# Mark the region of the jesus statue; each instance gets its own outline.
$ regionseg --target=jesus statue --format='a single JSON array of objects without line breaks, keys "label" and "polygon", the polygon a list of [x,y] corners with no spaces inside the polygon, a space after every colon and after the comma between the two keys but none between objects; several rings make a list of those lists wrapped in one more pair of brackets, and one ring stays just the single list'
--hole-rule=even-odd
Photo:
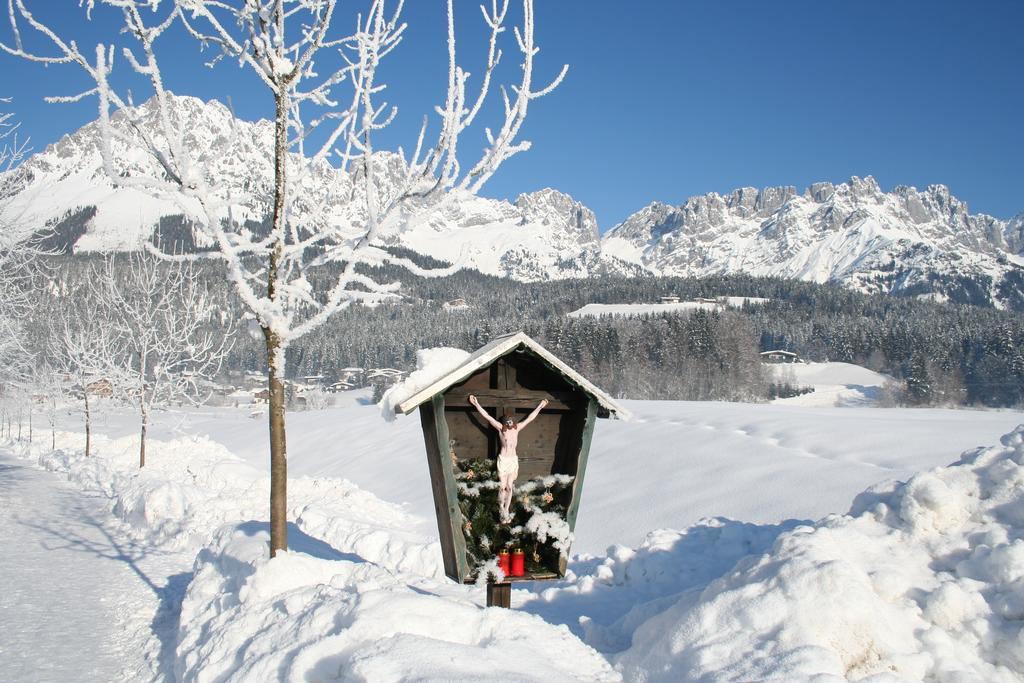
[{"label": "jesus statue", "polygon": [[509,510],[515,481],[518,475],[519,465],[517,451],[518,433],[532,422],[544,407],[548,406],[548,402],[545,398],[525,419],[518,423],[509,415],[504,416],[501,422],[490,416],[480,405],[475,395],[469,395],[469,401],[492,427],[499,432],[501,446],[497,461],[497,470],[499,478],[499,509],[501,522],[507,524],[512,520]]}]

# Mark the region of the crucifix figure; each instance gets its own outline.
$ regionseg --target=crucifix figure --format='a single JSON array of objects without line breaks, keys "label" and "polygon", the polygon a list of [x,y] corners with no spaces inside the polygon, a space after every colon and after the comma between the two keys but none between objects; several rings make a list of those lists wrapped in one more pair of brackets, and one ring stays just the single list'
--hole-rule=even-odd
[{"label": "crucifix figure", "polygon": [[509,415],[504,416],[501,422],[490,416],[480,405],[475,395],[469,395],[469,401],[492,427],[499,432],[501,446],[497,461],[497,470],[499,478],[499,509],[501,522],[506,524],[512,520],[509,510],[512,498],[514,484],[518,474],[519,467],[518,456],[516,451],[519,431],[529,425],[549,402],[545,398],[525,419],[518,423]]}]

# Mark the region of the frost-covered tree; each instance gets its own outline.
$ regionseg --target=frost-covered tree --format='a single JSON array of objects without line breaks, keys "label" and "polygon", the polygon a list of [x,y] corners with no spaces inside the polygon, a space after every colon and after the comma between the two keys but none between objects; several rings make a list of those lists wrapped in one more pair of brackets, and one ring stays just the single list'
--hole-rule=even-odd
[{"label": "frost-covered tree", "polygon": [[211,324],[217,313],[192,263],[163,263],[151,255],[130,255],[125,267],[116,267],[114,258],[108,257],[90,280],[88,315],[101,323],[88,342],[75,348],[75,354],[82,364],[107,383],[113,396],[132,405],[138,413],[140,421],[139,467],[146,465],[146,437],[154,409],[170,405],[175,401],[195,401],[203,399],[203,386],[217,375],[230,344],[230,330],[217,329]]},{"label": "frost-covered tree", "polygon": [[71,392],[70,375],[58,370],[48,362],[42,362],[34,366],[31,376],[31,394],[32,398],[45,418],[51,435],[50,448],[56,449],[56,429],[58,416]]},{"label": "frost-covered tree", "polygon": [[[31,232],[8,199],[18,190],[17,168],[27,151],[27,142],[18,138],[18,126],[12,113],[0,111],[0,384],[23,381],[31,366],[31,354],[24,339],[23,321],[27,306],[25,283],[31,272],[30,267],[38,253],[31,240]],[[10,99],[0,97],[0,104],[7,105]]]},{"label": "frost-covered tree", "polygon": [[[522,60],[516,84],[500,90],[503,112],[496,127],[485,128],[483,151],[475,162],[467,162],[459,141],[483,110],[504,52],[498,47],[509,16],[509,0],[494,0],[481,8],[488,38],[481,72],[470,92],[470,75],[456,60],[455,14],[452,0],[447,3],[448,82],[433,128],[425,120],[412,147],[390,155],[379,155],[375,135],[395,118],[397,109],[381,100],[385,88],[379,66],[398,46],[408,26],[401,20],[403,1],[369,0],[354,15],[343,19],[336,0],[82,0],[88,14],[103,9],[120,13],[124,31],[89,52],[33,17],[25,0],[10,0],[11,38],[0,47],[13,55],[45,64],[75,64],[92,81],[85,92],[55,100],[74,101],[94,95],[98,100],[104,165],[113,183],[177,202],[212,249],[206,256],[220,260],[239,298],[257,320],[264,334],[270,394],[271,554],[286,547],[285,353],[288,346],[352,303],[396,296],[397,284],[375,280],[360,265],[396,264],[422,275],[434,275],[382,247],[386,233],[450,194],[477,192],[505,160],[530,146],[517,139],[531,102],[551,91],[563,79],[565,67],[547,87],[534,88],[534,12],[532,0],[523,0],[521,23],[511,31]],[[215,172],[207,151],[189,144],[188,126],[165,85],[161,66],[162,38],[176,25],[212,52],[211,65],[225,59],[253,73],[273,100],[273,137],[266,141],[229,141],[241,153],[246,145],[257,144],[274,173],[269,186],[230,187]],[[117,56],[154,92],[150,102],[140,106],[110,81]],[[327,197],[303,192],[305,179],[328,172],[331,166],[348,174]],[[116,149],[125,146],[149,155],[151,172],[126,171]],[[268,205],[269,231],[258,231],[240,217],[262,203]],[[31,50],[21,37],[27,26],[49,41],[51,52]],[[141,123],[155,113],[159,124],[156,132]]]},{"label": "frost-covered tree", "polygon": [[49,340],[47,354],[57,371],[67,377],[70,392],[82,400],[82,414],[85,431],[85,457],[91,457],[91,435],[95,398],[94,394],[106,393],[105,388],[111,386],[105,376],[106,359],[97,354],[97,349],[110,347],[113,343],[107,338],[115,332],[108,326],[90,297],[86,297],[79,307],[66,306],[59,315],[48,321],[51,327],[47,336]]}]

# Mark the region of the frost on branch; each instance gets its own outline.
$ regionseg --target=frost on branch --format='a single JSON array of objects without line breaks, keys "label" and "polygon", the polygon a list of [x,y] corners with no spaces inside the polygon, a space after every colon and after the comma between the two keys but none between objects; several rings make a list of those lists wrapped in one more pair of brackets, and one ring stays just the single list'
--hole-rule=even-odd
[{"label": "frost on branch", "polygon": [[[32,239],[32,233],[19,213],[11,204],[10,197],[18,191],[20,183],[18,168],[28,149],[27,141],[18,139],[18,125],[11,112],[0,111],[0,386],[25,379],[29,373],[32,354],[22,324],[28,303],[25,284],[33,261],[39,253]],[[7,107],[11,100],[0,96],[0,106]]]},{"label": "frost on branch", "polygon": [[[408,26],[402,19],[403,3],[372,0],[344,19],[337,0],[294,0],[290,3],[219,0],[176,0],[161,3],[126,0],[89,0],[84,3],[88,19],[102,12],[119,16],[124,29],[117,41],[88,48],[58,34],[34,16],[27,0],[11,0],[8,35],[0,47],[9,54],[40,63],[76,65],[88,77],[89,87],[80,92],[50,98],[57,103],[95,97],[98,104],[104,167],[111,181],[173,202],[197,224],[197,239],[213,248],[202,256],[160,253],[166,259],[212,258],[222,261],[237,293],[263,327],[273,333],[282,349],[352,303],[395,297],[397,285],[373,279],[361,265],[396,265],[426,276],[451,272],[426,270],[385,250],[381,228],[395,229],[454,190],[477,192],[505,160],[530,146],[517,138],[531,102],[553,90],[566,74],[564,66],[552,83],[538,89],[533,82],[533,66],[539,47],[535,44],[533,0],[522,0],[521,24],[509,29],[509,0],[491,0],[480,8],[487,39],[482,72],[475,78],[457,62],[454,2],[447,2],[447,87],[433,124],[426,118],[412,147],[382,154],[373,137],[395,119],[398,109],[386,101],[379,67],[401,43]],[[185,30],[210,57],[209,66],[234,64],[255,74],[276,101],[273,138],[244,139],[232,128],[216,159],[190,135],[188,108],[166,88],[160,58],[164,37],[172,28]],[[463,163],[459,143],[496,87],[500,92],[503,114],[496,125],[482,129],[486,144],[475,163]],[[273,178],[255,173],[262,180],[246,187],[228,186],[214,168],[230,159],[252,158],[254,150],[274,169]],[[495,71],[503,58],[502,39],[511,40],[522,59],[517,83],[497,87]],[[112,82],[115,69],[128,71],[153,96],[142,104]],[[305,191],[309,177],[338,174],[337,189],[324,197]],[[49,45],[47,53],[30,49],[22,38],[28,30]],[[124,149],[143,154],[150,163],[140,164]],[[270,219],[269,231],[252,228]]]},{"label": "frost on branch", "polygon": [[[398,150],[398,179],[385,183],[373,135],[394,121],[398,109],[383,101],[379,65],[399,46],[407,26],[401,19],[402,1],[371,0],[347,23],[353,32],[339,31],[338,0],[84,0],[87,18],[102,10],[121,18],[120,44],[106,43],[84,51],[33,16],[25,0],[9,0],[9,35],[0,48],[11,55],[44,64],[74,64],[88,77],[89,89],[52,100],[67,102],[97,97],[104,169],[112,182],[174,202],[197,223],[197,240],[213,246],[203,254],[174,254],[146,245],[167,260],[218,259],[237,296],[260,325],[267,349],[271,468],[271,554],[287,547],[286,451],[283,379],[287,346],[353,303],[397,296],[397,284],[376,280],[367,265],[393,264],[429,276],[449,271],[426,271],[386,250],[380,228],[410,218],[454,188],[476,192],[506,158],[528,147],[516,139],[530,102],[555,88],[565,70],[547,88],[533,89],[534,37],[532,0],[523,0],[522,26],[512,31],[522,58],[521,81],[503,92],[504,118],[496,133],[486,128],[487,144],[480,159],[464,173],[458,157],[458,141],[476,117],[491,88],[493,70],[502,57],[497,42],[504,29],[509,0],[492,0],[482,13],[490,35],[486,71],[474,96],[468,96],[469,74],[457,64],[453,1],[447,1],[448,81],[436,141],[429,145],[425,122],[410,156]],[[181,29],[212,55],[209,64],[234,63],[262,81],[274,101],[273,134],[269,141],[252,141],[274,174],[272,184],[231,187],[212,171],[208,148],[190,143],[187,115],[164,83],[159,56],[163,37],[173,28]],[[302,191],[307,178],[333,169],[332,163],[355,179],[351,192],[325,197]],[[137,106],[128,89],[113,87],[112,75],[121,62],[153,97]],[[245,144],[235,126],[224,146],[228,158],[241,161]],[[32,30],[50,46],[48,54],[26,48],[21,30]],[[127,172],[122,160],[142,153],[150,163],[149,172]],[[244,221],[245,212],[256,218],[257,230]],[[140,125],[144,116],[151,116],[156,126]]]},{"label": "frost on branch", "polygon": [[92,270],[88,291],[81,293],[81,303],[76,313],[67,313],[52,336],[58,343],[56,349],[66,368],[78,378],[85,394],[90,383],[101,382],[111,397],[132,406],[140,417],[140,466],[144,465],[146,433],[154,410],[183,402],[197,403],[206,399],[208,389],[230,347],[230,334],[222,334],[212,322],[216,311],[193,263],[166,264],[149,255],[132,255],[124,268],[116,268],[113,257],[108,257],[102,267]]},{"label": "frost on branch", "polygon": [[532,514],[524,526],[524,530],[535,537],[539,543],[550,543],[552,547],[559,551],[560,556],[567,558],[573,539],[573,535],[562,515],[554,512],[546,512],[537,507],[531,507],[530,511]]}]

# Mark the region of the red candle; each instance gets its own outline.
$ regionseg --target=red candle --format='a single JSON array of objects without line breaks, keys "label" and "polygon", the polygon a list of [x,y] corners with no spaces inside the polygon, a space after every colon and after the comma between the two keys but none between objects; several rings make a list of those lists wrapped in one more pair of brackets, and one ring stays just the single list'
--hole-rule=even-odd
[{"label": "red candle", "polygon": [[525,555],[523,551],[518,548],[511,553],[510,572],[510,576],[517,577],[525,576]]},{"label": "red candle", "polygon": [[507,551],[500,551],[498,554],[498,565],[503,574],[507,576],[511,574],[510,565],[510,553]]}]

